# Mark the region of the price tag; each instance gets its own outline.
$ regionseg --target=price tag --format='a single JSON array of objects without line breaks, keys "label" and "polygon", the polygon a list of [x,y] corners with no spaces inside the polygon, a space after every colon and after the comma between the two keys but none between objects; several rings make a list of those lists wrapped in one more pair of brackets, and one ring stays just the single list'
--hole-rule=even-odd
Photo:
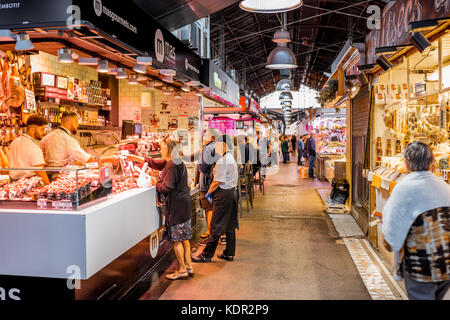
[{"label": "price tag", "polygon": [[368,174],[368,181],[371,182],[373,181],[373,175],[374,175],[372,171],[371,170]]},{"label": "price tag", "polygon": [[89,162],[91,163],[86,163],[86,168],[93,169],[98,169],[99,167],[99,163],[97,162]]},{"label": "price tag", "polygon": [[381,188],[388,191],[390,190],[390,180],[384,179],[386,178],[381,178]]}]

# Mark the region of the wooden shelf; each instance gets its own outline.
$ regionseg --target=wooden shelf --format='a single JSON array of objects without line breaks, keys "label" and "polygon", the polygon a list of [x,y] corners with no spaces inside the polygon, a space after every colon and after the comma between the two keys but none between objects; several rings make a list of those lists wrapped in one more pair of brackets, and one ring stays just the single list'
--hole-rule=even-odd
[{"label": "wooden shelf", "polygon": [[[66,104],[64,103],[70,104],[75,106],[84,107],[89,107],[107,111],[111,111],[111,107],[106,105],[100,104],[91,104],[84,102],[76,100],[66,99],[59,99],[60,101],[59,105],[62,104]],[[55,98],[50,98],[40,97],[47,101],[42,101],[44,102],[48,102],[56,104],[59,104],[53,101],[49,101],[49,99],[57,99]]]},{"label": "wooden shelf", "polygon": [[[78,130],[119,130],[120,128],[120,127],[102,126],[97,126],[83,125],[79,125]],[[53,128],[57,128],[60,127],[60,123],[58,123],[52,122],[51,124]]]},{"label": "wooden shelf", "polygon": [[446,92],[450,92],[450,88],[446,88],[440,91],[436,91],[426,94],[419,96],[415,96],[404,100],[389,104],[385,104],[384,108],[389,108],[394,107],[403,103],[407,103],[418,100],[424,99],[437,95],[442,94]]}]

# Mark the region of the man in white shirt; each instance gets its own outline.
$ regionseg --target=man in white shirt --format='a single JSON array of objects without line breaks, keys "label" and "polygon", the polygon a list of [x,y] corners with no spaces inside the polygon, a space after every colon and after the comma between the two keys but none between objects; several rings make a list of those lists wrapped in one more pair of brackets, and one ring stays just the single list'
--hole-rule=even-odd
[{"label": "man in white shirt", "polygon": [[218,258],[229,261],[233,261],[235,253],[236,240],[235,233],[235,229],[239,228],[238,223],[238,216],[236,188],[238,181],[238,169],[237,164],[233,156],[233,145],[232,140],[229,136],[225,135],[216,140],[215,147],[216,153],[222,156],[218,161],[213,171],[213,180],[206,196],[213,204],[213,214],[211,224],[211,230],[205,247],[202,253],[197,257],[192,257],[192,262],[210,262],[215,252],[221,235],[225,232],[226,238],[226,248],[222,254],[218,255]]},{"label": "man in white shirt", "polygon": [[[47,122],[45,118],[39,115],[31,115],[26,122],[27,127],[26,132],[12,142],[10,148],[10,153],[9,158],[10,168],[41,168],[45,166],[45,163],[43,153],[37,141],[43,138],[45,134],[45,127],[47,126]],[[29,177],[37,175],[40,176],[45,184],[49,183],[48,177],[45,171],[38,171],[25,170],[21,171],[10,171],[10,176],[14,181],[25,177]]]},{"label": "man in white shirt", "polygon": [[72,135],[76,135],[78,128],[78,115],[74,112],[64,112],[61,118],[61,127],[55,130],[43,138],[40,145],[44,153],[45,158],[48,167],[65,167],[71,159],[79,162],[83,164],[94,160],[94,157],[82,149],[79,143]]}]

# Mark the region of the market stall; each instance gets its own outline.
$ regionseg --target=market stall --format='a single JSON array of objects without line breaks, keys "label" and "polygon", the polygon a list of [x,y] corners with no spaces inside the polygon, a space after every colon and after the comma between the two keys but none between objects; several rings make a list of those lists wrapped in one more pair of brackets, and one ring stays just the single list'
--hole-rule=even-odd
[{"label": "market stall", "polygon": [[[30,24],[24,25],[13,20],[14,16],[1,11],[0,24],[4,32],[0,40],[0,118],[2,145],[0,149],[0,214],[1,236],[0,287],[13,289],[17,293],[8,299],[105,299],[122,298],[170,250],[170,243],[162,239],[163,219],[157,207],[155,187],[151,185],[150,176],[159,176],[158,171],[135,165],[126,160],[127,153],[156,158],[161,157],[159,143],[162,138],[170,135],[181,140],[185,153],[195,151],[200,106],[199,89],[200,58],[149,16],[132,5],[124,5],[105,0],[102,4],[136,25],[136,29],[130,30],[95,12],[92,3],[78,3],[83,9],[82,27],[73,29],[66,25],[60,27],[55,21],[66,21],[67,11],[51,0],[46,0],[38,5],[49,10],[37,18],[35,3],[28,1],[20,7]],[[30,115],[40,114],[49,121],[48,132],[61,127],[61,116],[66,111],[77,113],[79,121],[78,134],[74,136],[85,150],[95,157],[113,155],[120,156],[120,163],[114,167],[100,166],[98,162],[81,167],[42,168],[59,176],[47,186],[36,176],[12,181],[9,174],[18,168],[11,168],[8,161],[10,143],[24,132],[26,121]],[[195,184],[196,164],[187,164],[192,201],[192,226],[195,230],[199,208],[199,192]],[[150,29],[154,31],[156,37],[162,34],[179,55],[156,55],[153,41],[145,41]],[[25,33],[28,48],[18,50],[20,38],[16,34]],[[154,62],[147,52],[156,58]],[[192,88],[186,84],[192,80]]]},{"label": "market stall", "polygon": [[327,180],[330,184],[334,178],[345,179],[346,163],[346,112],[345,108],[336,109],[322,109],[315,119],[309,122],[309,129],[317,132],[316,140],[317,158],[315,170],[316,170],[316,176],[322,180]]},{"label": "market stall", "polygon": [[371,143],[372,149],[371,169],[368,179],[371,183],[370,209],[371,213],[369,232],[371,240],[392,264],[394,259],[392,253],[387,252],[383,245],[382,222],[382,216],[383,208],[393,189],[407,174],[403,156],[404,149],[409,142],[420,140],[431,146],[435,159],[432,172],[437,176],[441,177],[444,181],[449,182],[449,163],[450,157],[449,134],[449,122],[450,118],[449,99],[450,85],[448,67],[450,57],[448,53],[450,37],[444,31],[431,38],[431,45],[422,53],[412,49],[390,70],[379,75],[373,86],[374,96],[373,119]]}]

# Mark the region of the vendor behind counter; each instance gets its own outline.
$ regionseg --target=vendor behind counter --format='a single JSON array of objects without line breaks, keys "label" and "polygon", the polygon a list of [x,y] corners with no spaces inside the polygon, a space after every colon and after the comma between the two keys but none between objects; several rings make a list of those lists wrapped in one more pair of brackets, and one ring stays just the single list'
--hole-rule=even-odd
[{"label": "vendor behind counter", "polygon": [[[37,141],[43,138],[45,134],[45,128],[47,125],[47,120],[43,117],[39,115],[31,115],[26,122],[26,132],[14,140],[11,144],[10,149],[9,162],[11,168],[41,168],[45,166],[45,162],[43,153]],[[25,170],[23,171],[10,171],[10,175],[11,179],[16,180],[37,175],[41,177],[45,184],[50,183],[46,172],[42,171],[35,171]]]}]

